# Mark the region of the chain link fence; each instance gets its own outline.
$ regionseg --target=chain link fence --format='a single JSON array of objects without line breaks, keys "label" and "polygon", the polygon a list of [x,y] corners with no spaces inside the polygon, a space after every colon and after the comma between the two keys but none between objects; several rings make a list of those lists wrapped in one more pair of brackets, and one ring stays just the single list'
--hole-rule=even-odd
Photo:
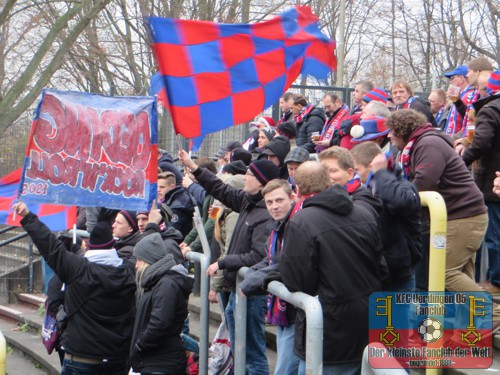
[{"label": "chain link fence", "polygon": [[[221,148],[225,147],[228,142],[233,141],[239,141],[244,142],[249,136],[248,128],[247,124],[241,124],[206,136],[199,150],[192,154],[198,156],[212,157]],[[335,92],[344,102],[351,106],[353,89],[330,86],[310,86],[292,85],[289,91],[295,93],[299,93],[305,96],[309,103],[321,106],[321,101],[324,95],[328,92]],[[172,122],[168,114],[161,114],[159,117],[159,148],[169,152],[176,160],[178,147],[173,128]],[[280,117],[280,112],[278,102],[255,117],[266,116],[270,116],[277,122]],[[182,149],[189,150],[189,140],[181,138]]]}]

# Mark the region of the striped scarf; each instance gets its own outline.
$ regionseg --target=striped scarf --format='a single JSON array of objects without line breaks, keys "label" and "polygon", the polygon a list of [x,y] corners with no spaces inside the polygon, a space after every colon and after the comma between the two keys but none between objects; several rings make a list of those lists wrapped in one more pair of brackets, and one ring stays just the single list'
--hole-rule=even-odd
[{"label": "striped scarf", "polygon": [[469,94],[467,98],[468,102],[467,103],[467,107],[464,120],[463,119],[462,133],[462,137],[467,137],[467,127],[470,122],[469,116],[469,112],[473,109],[473,105],[476,101],[480,99],[480,95],[478,89],[477,91],[477,87],[474,87],[472,91]]},{"label": "striped scarf", "polygon": [[[453,104],[450,109],[448,115],[445,133],[450,136],[458,133],[462,131],[464,127],[465,120],[462,116],[458,111],[455,104]],[[472,95],[474,90],[469,86],[461,92],[460,96],[460,100],[467,106],[469,106],[469,100],[472,99]]]},{"label": "striped scarf", "polygon": [[415,97],[410,96],[408,99],[402,106],[398,105],[394,106],[393,109],[394,111],[402,109],[409,109],[411,105],[415,99]]},{"label": "striped scarf", "polygon": [[300,113],[294,116],[294,120],[295,124],[298,124],[304,121],[305,117],[311,112],[314,107],[313,105],[309,104],[307,106],[303,107],[303,108],[300,112]]},{"label": "striped scarf", "polygon": [[410,174],[411,156],[413,151],[413,147],[417,139],[421,137],[425,133],[429,131],[435,131],[431,124],[427,124],[418,128],[410,135],[409,140],[402,152],[398,156],[398,163],[402,166],[404,178],[407,180],[410,180]]}]

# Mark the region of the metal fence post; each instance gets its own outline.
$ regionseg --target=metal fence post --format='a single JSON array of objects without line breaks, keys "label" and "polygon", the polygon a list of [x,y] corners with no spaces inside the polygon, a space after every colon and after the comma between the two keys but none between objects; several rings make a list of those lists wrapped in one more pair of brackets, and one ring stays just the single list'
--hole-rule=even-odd
[{"label": "metal fence post", "polygon": [[207,270],[210,265],[210,249],[201,219],[199,209],[195,204],[195,210],[193,218],[194,224],[201,242],[203,250],[203,254],[197,253],[191,251],[186,254],[186,259],[200,262],[200,305],[200,325],[199,360],[199,374],[204,375],[208,374],[208,356],[209,334],[209,317],[210,305],[208,299],[210,280],[206,273]]},{"label": "metal fence post", "polygon": [[199,374],[204,375],[208,374],[208,357],[209,335],[209,312],[210,308],[208,299],[209,287],[209,277],[206,276],[206,272],[210,264],[210,258],[203,254],[191,251],[186,254],[186,259],[199,262],[201,270],[200,273],[201,277],[200,294],[200,327],[199,350]]},{"label": "metal fence post", "polygon": [[29,276],[28,293],[32,293],[34,289],[34,268],[33,243],[30,237],[28,249],[28,253],[29,265],[28,264],[29,270]]},{"label": "metal fence post", "polygon": [[234,315],[235,323],[235,342],[233,346],[234,348],[234,375],[244,375],[246,367],[246,346],[247,312],[247,298],[243,294],[239,292],[239,285],[249,267],[243,267],[237,272],[236,285],[234,293],[235,297]]},{"label": "metal fence post", "polygon": [[430,192],[420,192],[421,205],[429,208],[430,214],[430,233],[429,268],[429,278],[428,291],[444,292],[445,288],[446,245],[447,223],[447,213],[445,203],[440,193]]},{"label": "metal fence post", "polygon": [[7,348],[6,341],[4,336],[0,331],[0,375],[5,375],[6,373],[6,366]]},{"label": "metal fence post", "polygon": [[272,281],[268,286],[267,290],[271,293],[304,310],[306,317],[306,375],[321,375],[323,371],[323,318],[322,307],[319,299],[301,292],[291,293],[282,282]]},{"label": "metal fence post", "polygon": [[[430,214],[430,236],[429,259],[429,275],[428,290],[435,292],[444,292],[445,288],[446,247],[447,221],[447,214],[445,202],[439,193],[430,191],[428,192],[420,192],[421,205],[429,208]],[[426,374],[430,375],[442,373],[442,369],[426,369]]]}]

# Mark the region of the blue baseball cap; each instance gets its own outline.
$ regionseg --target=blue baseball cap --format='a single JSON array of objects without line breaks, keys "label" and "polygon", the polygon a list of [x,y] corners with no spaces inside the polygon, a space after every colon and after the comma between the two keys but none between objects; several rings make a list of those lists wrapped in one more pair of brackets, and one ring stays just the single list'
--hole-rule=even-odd
[{"label": "blue baseball cap", "polygon": [[444,76],[448,78],[450,78],[456,75],[464,76],[465,77],[467,75],[468,71],[468,67],[467,65],[463,65],[457,67],[452,71],[444,73]]}]

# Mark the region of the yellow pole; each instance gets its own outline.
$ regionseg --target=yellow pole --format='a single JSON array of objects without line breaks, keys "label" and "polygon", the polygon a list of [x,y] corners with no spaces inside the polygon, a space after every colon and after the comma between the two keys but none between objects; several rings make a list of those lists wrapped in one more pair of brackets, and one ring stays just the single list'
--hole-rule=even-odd
[{"label": "yellow pole", "polygon": [[5,375],[6,373],[6,362],[7,350],[6,341],[4,336],[0,331],[0,375]]},{"label": "yellow pole", "polygon": [[[430,233],[429,268],[429,279],[428,288],[429,292],[445,292],[446,245],[447,221],[447,214],[445,202],[440,194],[435,192],[420,192],[421,205],[429,208],[430,214]],[[441,373],[441,369],[426,369],[426,375],[436,375]]]}]

